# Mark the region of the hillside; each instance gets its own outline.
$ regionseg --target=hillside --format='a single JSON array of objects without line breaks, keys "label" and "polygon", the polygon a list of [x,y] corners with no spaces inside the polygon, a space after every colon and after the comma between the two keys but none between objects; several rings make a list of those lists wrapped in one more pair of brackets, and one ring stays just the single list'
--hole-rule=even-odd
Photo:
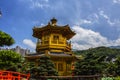
[{"label": "hillside", "polygon": [[119,71],[120,67],[120,49],[105,47],[99,47],[95,48],[92,48],[87,50],[75,51],[74,53],[79,56],[81,56],[83,57],[78,59],[80,60],[74,65],[76,65],[74,73],[77,75],[92,75],[99,74],[104,75],[102,74],[117,76],[115,75],[120,75],[120,69]]},{"label": "hillside", "polygon": [[120,46],[110,46],[110,48],[119,49],[120,49]]},{"label": "hillside", "polygon": [[120,49],[107,47],[99,47],[95,48],[91,48],[87,50],[78,50],[73,52],[77,55],[83,55],[83,56],[89,53],[91,53],[99,55],[108,55],[114,57],[118,55],[120,55]]}]

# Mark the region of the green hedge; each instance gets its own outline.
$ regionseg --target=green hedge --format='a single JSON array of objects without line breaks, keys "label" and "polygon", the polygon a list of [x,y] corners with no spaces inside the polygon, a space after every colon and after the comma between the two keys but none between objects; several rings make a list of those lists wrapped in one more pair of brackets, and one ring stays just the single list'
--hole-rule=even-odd
[{"label": "green hedge", "polygon": [[100,80],[120,80],[120,76],[116,77],[104,77]]},{"label": "green hedge", "polygon": [[120,75],[119,77],[115,77],[115,80],[120,80]]}]

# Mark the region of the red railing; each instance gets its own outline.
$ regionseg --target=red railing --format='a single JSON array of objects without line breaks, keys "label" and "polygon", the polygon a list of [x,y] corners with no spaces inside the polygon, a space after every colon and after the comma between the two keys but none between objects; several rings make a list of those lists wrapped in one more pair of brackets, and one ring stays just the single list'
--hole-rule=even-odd
[{"label": "red railing", "polygon": [[30,74],[22,74],[18,72],[8,71],[6,71],[0,70],[0,80],[28,80],[30,78]]}]

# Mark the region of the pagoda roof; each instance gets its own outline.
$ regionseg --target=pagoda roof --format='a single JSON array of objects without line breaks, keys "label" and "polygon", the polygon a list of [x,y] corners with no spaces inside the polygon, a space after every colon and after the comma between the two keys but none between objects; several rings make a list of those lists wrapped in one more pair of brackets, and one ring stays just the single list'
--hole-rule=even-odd
[{"label": "pagoda roof", "polygon": [[45,53],[43,54],[33,53],[35,54],[28,54],[24,57],[29,58],[33,58],[31,59],[38,58],[44,56],[48,55],[46,56],[56,57],[60,57],[69,58],[76,57],[69,54],[61,53],[62,54],[56,53],[52,53],[48,54],[50,53],[46,54]]},{"label": "pagoda roof", "polygon": [[56,25],[57,20],[53,18],[51,21],[55,21],[51,23],[48,23],[48,25],[41,27],[36,27],[36,25],[33,29],[33,36],[37,38],[40,38],[41,40],[41,38],[44,34],[51,33],[60,33],[65,36],[68,40],[74,36],[75,34],[75,32],[70,29],[69,25],[61,26]]}]

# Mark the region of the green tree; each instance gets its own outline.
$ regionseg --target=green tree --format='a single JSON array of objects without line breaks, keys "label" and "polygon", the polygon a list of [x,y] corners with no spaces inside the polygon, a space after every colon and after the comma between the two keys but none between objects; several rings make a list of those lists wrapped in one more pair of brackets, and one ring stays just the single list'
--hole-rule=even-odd
[{"label": "green tree", "polygon": [[116,76],[116,69],[117,67],[115,63],[110,61],[110,62],[106,64],[108,64],[106,69],[106,73],[107,75],[111,75]]},{"label": "green tree", "polygon": [[39,60],[38,58],[38,66],[36,66],[32,67],[30,71],[32,76],[36,77],[39,76],[49,76],[58,75],[57,70],[56,72],[55,67],[53,63],[50,59],[50,57],[46,56],[42,56],[42,58],[41,56]]},{"label": "green tree", "polygon": [[0,69],[2,70],[6,70],[17,71],[19,67],[18,64],[19,62],[20,64],[22,59],[21,55],[13,51],[9,50],[1,50],[0,53]]},{"label": "green tree", "polygon": [[115,63],[116,67],[115,71],[117,76],[118,74],[120,77],[120,57],[119,55],[116,59]]},{"label": "green tree", "polygon": [[8,34],[4,32],[0,31],[0,45],[1,47],[5,46],[9,46],[15,43],[14,39]]},{"label": "green tree", "polygon": [[[21,55],[13,51],[9,50],[0,50],[0,69],[3,70],[17,71],[21,72],[20,71],[22,58]],[[0,47],[7,46],[9,46],[15,43],[14,39],[8,34],[4,32],[0,31]]]},{"label": "green tree", "polygon": [[22,61],[21,70],[19,70],[23,73],[31,73],[34,74],[31,72],[29,71],[32,71],[33,68],[38,66],[35,65],[35,62],[30,62],[24,61],[23,63]]},{"label": "green tree", "polygon": [[97,74],[102,74],[113,75],[113,76],[117,74],[120,75],[119,73],[120,73],[119,69],[120,67],[120,58],[117,56],[120,56],[120,49],[111,48],[105,47],[98,47],[96,48],[92,48],[87,50],[77,51],[77,54],[82,55],[84,57],[83,60],[79,60],[76,64],[74,72],[76,75],[82,75]]},{"label": "green tree", "polygon": [[72,72],[76,75],[90,75],[101,74],[103,69],[105,68],[106,64],[104,61],[104,59],[107,57],[103,55],[102,56],[98,56],[98,55],[91,53],[87,53],[89,54],[86,54],[85,58],[82,60],[78,60],[80,61],[76,62],[75,66],[75,70]]}]

